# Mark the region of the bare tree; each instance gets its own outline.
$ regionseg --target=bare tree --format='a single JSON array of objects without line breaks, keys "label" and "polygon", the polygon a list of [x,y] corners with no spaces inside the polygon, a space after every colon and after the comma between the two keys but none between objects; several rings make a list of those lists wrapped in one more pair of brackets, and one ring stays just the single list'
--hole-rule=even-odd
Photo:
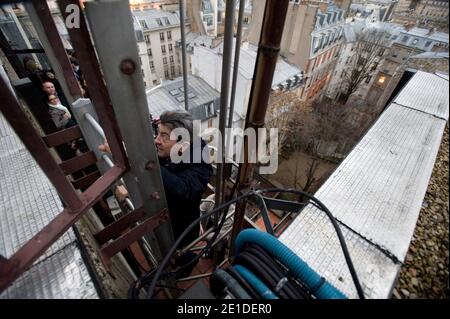
[{"label": "bare tree", "polygon": [[302,102],[293,90],[289,92],[284,92],[272,93],[270,97],[266,118],[266,128],[278,128],[279,155],[282,153],[281,147],[282,148],[287,139],[288,135],[292,133],[292,126],[295,126],[294,122],[297,121],[299,112],[305,102]]},{"label": "bare tree", "polygon": [[356,40],[353,46],[353,55],[349,57],[348,68],[343,73],[343,90],[339,95],[339,100],[345,104],[349,98],[359,87],[361,83],[369,77],[376,68],[380,58],[388,44],[389,34],[387,31],[372,28],[364,30],[356,36]]}]

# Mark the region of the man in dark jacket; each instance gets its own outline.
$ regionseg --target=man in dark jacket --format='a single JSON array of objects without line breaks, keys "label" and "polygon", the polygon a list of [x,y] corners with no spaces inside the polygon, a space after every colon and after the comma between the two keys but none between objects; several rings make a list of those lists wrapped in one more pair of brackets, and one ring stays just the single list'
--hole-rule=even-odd
[{"label": "man in dark jacket", "polygon": [[[158,134],[155,140],[160,164],[163,183],[175,238],[178,238],[181,234],[195,219],[199,217],[199,207],[201,202],[201,198],[207,187],[207,184],[212,175],[213,171],[211,165],[202,161],[199,163],[194,163],[193,158],[194,151],[200,154],[202,150],[206,145],[202,139],[197,149],[194,149],[193,139],[198,137],[193,137],[192,115],[183,111],[172,111],[161,114],[158,129]],[[173,130],[178,128],[188,130],[191,141],[182,143],[178,140],[169,139]],[[195,227],[182,241],[182,245],[186,245],[195,239],[199,234],[199,227]],[[177,153],[182,160],[178,163],[174,163],[171,158],[171,151]]]},{"label": "man in dark jacket", "polygon": [[[207,188],[207,184],[213,173],[212,166],[202,160],[200,163],[194,163],[192,155],[196,152],[201,152],[206,145],[205,141],[201,140],[197,149],[193,147],[194,143],[193,139],[198,137],[193,137],[193,120],[192,115],[184,111],[169,111],[161,114],[158,126],[158,132],[155,141],[159,159],[163,184],[175,239],[177,239],[188,226],[201,215],[199,208],[201,201],[201,197]],[[185,246],[199,236],[199,227],[194,227],[181,242],[181,246]],[[189,134],[191,140],[182,142],[171,134],[174,129],[185,129]],[[118,187],[116,194],[119,200],[123,200],[129,195],[124,187]],[[171,151],[178,155],[182,160],[176,164],[171,158]],[[98,149],[105,151],[104,145]]]}]

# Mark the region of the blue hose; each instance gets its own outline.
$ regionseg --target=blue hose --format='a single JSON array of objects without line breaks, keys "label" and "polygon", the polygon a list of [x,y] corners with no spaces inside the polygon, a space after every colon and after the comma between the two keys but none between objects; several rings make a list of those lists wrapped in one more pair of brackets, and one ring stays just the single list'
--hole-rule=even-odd
[{"label": "blue hose", "polygon": [[263,282],[250,271],[245,267],[240,265],[233,265],[234,269],[258,292],[263,299],[279,299]]},{"label": "blue hose", "polygon": [[282,263],[300,280],[310,289],[317,298],[324,299],[345,299],[348,297],[345,295],[332,285],[326,281],[313,270],[301,259],[287,247],[283,244],[275,237],[267,233],[254,229],[245,229],[238,234],[235,243],[235,255],[239,254],[246,243],[253,243],[259,245]]}]

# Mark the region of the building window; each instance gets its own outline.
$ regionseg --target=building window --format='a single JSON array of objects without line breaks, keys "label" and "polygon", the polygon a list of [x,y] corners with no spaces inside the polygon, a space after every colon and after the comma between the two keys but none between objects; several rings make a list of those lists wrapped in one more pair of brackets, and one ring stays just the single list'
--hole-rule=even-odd
[{"label": "building window", "polygon": [[150,66],[152,72],[155,72],[154,62],[152,61],[149,62]]},{"label": "building window", "polygon": [[385,49],[381,48],[378,53],[379,56],[383,56],[385,52]]},{"label": "building window", "polygon": [[160,40],[163,41],[165,40],[164,33],[165,32],[160,32]]},{"label": "building window", "polygon": [[164,21],[166,25],[170,25],[170,22],[168,17],[164,17]]},{"label": "building window", "polygon": [[172,77],[175,77],[175,66],[172,65],[171,68],[171,73]]},{"label": "building window", "polygon": [[156,18],[156,21],[159,26],[163,26],[163,24],[160,18]]},{"label": "building window", "polygon": [[401,41],[404,43],[406,43],[408,41],[409,37],[407,36],[403,36]]},{"label": "building window", "polygon": [[215,115],[214,102],[209,102],[211,103],[208,103],[204,105],[205,107],[206,116],[209,117],[211,117]]},{"label": "building window", "polygon": [[419,40],[417,38],[412,41],[412,45],[416,45],[417,44]]},{"label": "building window", "polygon": [[163,64],[167,64],[167,59],[165,56],[163,59]]},{"label": "building window", "polygon": [[164,71],[165,77],[167,80],[169,77],[169,71],[167,70]]},{"label": "building window", "polygon": [[169,59],[172,64],[174,61],[173,56],[170,56]]},{"label": "building window", "polygon": [[145,40],[146,43],[150,43],[150,40],[149,35],[146,35],[144,36]]},{"label": "building window", "polygon": [[171,31],[167,31],[167,38],[168,40],[172,40],[172,38]]},{"label": "building window", "polygon": [[381,75],[378,79],[378,84],[383,85],[385,83],[386,77],[382,75],[382,77]]},{"label": "building window", "polygon": [[151,58],[152,56],[152,51],[150,47],[147,51],[148,51],[148,54]]},{"label": "building window", "polygon": [[429,47],[431,45],[432,41],[427,41],[425,45],[425,47]]},{"label": "building window", "polygon": [[371,76],[367,76],[365,82],[366,83],[368,84],[369,82],[370,84]]},{"label": "building window", "polygon": [[173,52],[173,46],[170,42],[168,45],[169,52]]},{"label": "building window", "polygon": [[162,53],[165,54],[166,54],[166,46],[164,45],[162,45],[161,48]]},{"label": "building window", "polygon": [[369,70],[373,71],[378,67],[378,63],[376,62],[375,61],[372,65],[371,69]]}]

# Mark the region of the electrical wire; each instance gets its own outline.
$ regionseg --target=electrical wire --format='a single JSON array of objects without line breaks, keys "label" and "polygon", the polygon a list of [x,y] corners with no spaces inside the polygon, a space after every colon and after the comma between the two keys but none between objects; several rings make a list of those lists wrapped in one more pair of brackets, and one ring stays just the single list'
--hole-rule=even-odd
[{"label": "electrical wire", "polygon": [[[178,238],[173,245],[162,261],[156,272],[148,289],[147,298],[152,298],[156,284],[164,269],[178,246],[184,238],[193,228],[197,224],[204,219],[205,219],[216,213],[221,211],[226,208],[230,205],[255,194],[253,190],[249,192],[244,194],[228,202],[221,205],[209,212],[204,214],[192,222],[183,232]],[[222,217],[221,224],[218,229],[224,224],[225,218]],[[223,215],[226,216],[226,214]]]},{"label": "electrical wire", "polygon": [[[255,259],[260,261],[260,263],[264,264],[268,267],[275,273],[277,281],[277,285],[284,277],[288,280],[282,288],[286,287],[292,291],[296,295],[296,299],[311,299],[311,293],[302,285],[298,285],[297,281],[294,281],[293,277],[290,273],[268,254],[265,250],[260,247],[256,245],[248,245],[245,251],[255,258]],[[274,285],[273,289],[277,288]]]},{"label": "electrical wire", "polygon": [[225,269],[236,281],[240,283],[240,284],[248,293],[252,298],[253,299],[260,299],[260,297],[256,290],[243,278],[242,277],[233,267],[229,267]]},{"label": "electrical wire", "polygon": [[[230,201],[221,205],[209,212],[201,216],[191,223],[178,238],[161,263],[152,279],[152,281],[148,289],[147,298],[152,298],[155,287],[160,276],[162,275],[163,271],[176,249],[185,236],[192,230],[194,226],[204,219],[209,217],[214,214],[221,211],[230,205],[250,196],[268,193],[279,192],[284,192],[302,195],[310,199],[313,205],[317,207],[324,212],[330,220],[334,228],[337,235],[348,267],[359,297],[364,300],[364,294],[355,270],[346,244],[339,226],[336,220],[328,209],[320,200],[308,193],[294,189],[268,188],[270,189],[265,189],[253,190],[241,195]],[[222,217],[221,224],[217,227],[220,229],[223,225],[225,218]]]},{"label": "electrical wire", "polygon": [[[238,264],[244,266],[248,269],[252,271],[255,276],[257,277],[270,288],[274,288],[277,284],[279,280],[276,275],[267,265],[263,263],[258,263],[248,252],[244,251],[234,258],[234,262],[235,261],[234,265]],[[283,286],[283,290],[278,292],[277,294],[280,298],[285,299],[298,299],[294,292],[287,288]]]},{"label": "electrical wire", "polygon": [[263,189],[255,191],[260,193],[281,192],[285,192],[297,194],[302,195],[310,199],[317,204],[322,211],[326,213],[332,224],[338,237],[343,253],[353,281],[360,299],[365,299],[363,291],[354,267],[353,263],[349,254],[347,246],[339,226],[335,218],[324,204],[319,200],[315,197],[308,193],[294,189],[268,188],[270,189]]}]

